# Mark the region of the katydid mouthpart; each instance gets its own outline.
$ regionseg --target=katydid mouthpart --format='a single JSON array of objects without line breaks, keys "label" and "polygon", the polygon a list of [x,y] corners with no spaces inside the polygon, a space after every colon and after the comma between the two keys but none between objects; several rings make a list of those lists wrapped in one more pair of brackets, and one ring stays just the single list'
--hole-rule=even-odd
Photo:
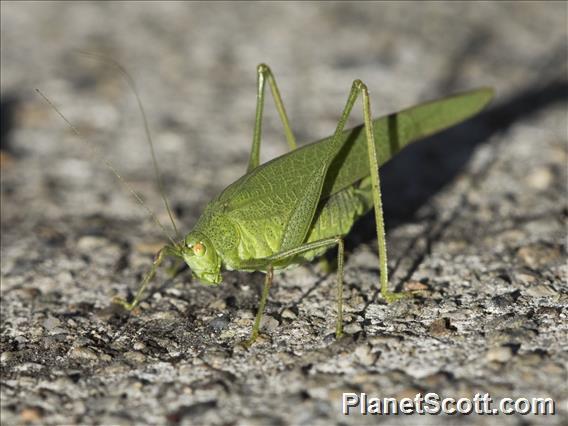
[{"label": "katydid mouthpart", "polygon": [[[142,115],[160,190],[170,217],[176,236],[167,235],[170,242],[161,249],[131,302],[121,299],[113,300],[130,310],[137,306],[147,286],[166,256],[181,259],[188,265],[194,278],[205,284],[218,285],[222,282],[221,270],[260,271],[266,274],[263,288],[251,335],[245,343],[250,346],[258,337],[263,314],[275,271],[311,261],[337,245],[337,316],[335,333],[338,338],[343,334],[343,295],[344,239],[357,219],[374,208],[378,246],[380,291],[385,300],[390,303],[408,295],[388,291],[387,253],[380,185],[379,168],[406,145],[459,123],[482,110],[494,96],[491,88],[480,88],[422,104],[373,120],[367,86],[360,79],[353,82],[347,101],[333,135],[298,148],[273,74],[267,64],[257,66],[257,102],[252,147],[246,174],[230,185],[208,204],[191,232],[180,238],[163,190],[144,111],[132,79],[119,64],[112,62],[125,75],[137,98]],[[265,89],[267,81],[283,125],[290,152],[260,165],[259,161]],[[362,100],[363,124],[345,131],[345,125],[359,96]],[[133,196],[149,211],[135,191],[128,187]],[[150,211],[151,218],[168,234],[155,215]],[[125,184],[112,165],[107,163],[115,175]],[[74,132],[80,137],[76,129],[70,125]]]}]

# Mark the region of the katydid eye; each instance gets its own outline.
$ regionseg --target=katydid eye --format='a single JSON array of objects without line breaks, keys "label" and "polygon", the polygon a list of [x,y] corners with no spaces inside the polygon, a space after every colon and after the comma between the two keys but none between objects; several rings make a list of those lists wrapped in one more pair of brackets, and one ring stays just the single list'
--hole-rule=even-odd
[{"label": "katydid eye", "polygon": [[201,243],[196,243],[193,247],[193,251],[196,256],[202,256],[204,255],[206,251],[206,247]]}]

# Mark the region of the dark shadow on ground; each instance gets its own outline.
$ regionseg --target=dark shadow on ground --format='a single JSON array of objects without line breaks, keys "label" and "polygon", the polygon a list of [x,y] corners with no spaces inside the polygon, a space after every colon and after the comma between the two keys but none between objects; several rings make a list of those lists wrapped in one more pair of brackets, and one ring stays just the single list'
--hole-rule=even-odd
[{"label": "dark shadow on ground", "polygon": [[18,106],[20,100],[13,93],[9,93],[2,96],[0,100],[0,149],[5,152],[8,152],[13,155],[17,154],[11,142],[11,133],[15,126],[15,112]]}]

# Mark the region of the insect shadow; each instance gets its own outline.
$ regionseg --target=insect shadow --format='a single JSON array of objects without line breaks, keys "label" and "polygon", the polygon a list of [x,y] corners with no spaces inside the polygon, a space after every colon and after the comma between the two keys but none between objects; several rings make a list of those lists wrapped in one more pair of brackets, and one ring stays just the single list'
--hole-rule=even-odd
[{"label": "insect shadow", "polygon": [[[430,215],[419,219],[416,214],[424,206],[428,204],[431,198],[452,182],[462,173],[476,150],[483,145],[497,140],[492,137],[505,132],[515,123],[526,119],[542,110],[559,103],[568,103],[568,80],[553,80],[534,87],[529,87],[490,107],[467,121],[407,147],[381,168],[381,183],[384,200],[384,214],[387,231],[409,222],[418,220],[437,221]],[[371,212],[357,221],[346,239],[347,255],[355,246],[373,243],[374,218]],[[431,245],[441,237],[441,232],[434,231],[427,236],[427,243],[423,253],[418,253],[417,259],[394,285],[398,292],[403,284],[412,276],[428,253]],[[377,298],[378,291],[373,296],[368,298],[367,306]],[[396,261],[392,273],[400,266]],[[414,243],[405,251],[413,251]],[[446,226],[450,224],[455,215],[451,216]],[[445,226],[437,226],[438,231]],[[374,274],[379,270],[373,269]]]}]

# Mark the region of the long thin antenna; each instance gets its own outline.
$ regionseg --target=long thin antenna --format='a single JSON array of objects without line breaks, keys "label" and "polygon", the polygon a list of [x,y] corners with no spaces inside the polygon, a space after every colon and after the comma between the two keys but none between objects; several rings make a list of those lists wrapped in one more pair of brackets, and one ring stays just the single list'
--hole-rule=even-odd
[{"label": "long thin antenna", "polygon": [[146,114],[137,89],[134,80],[125,68],[119,63],[111,58],[99,54],[78,50],[78,53],[84,56],[94,58],[100,60],[117,68],[123,75],[136,98],[143,122],[146,136],[150,149],[154,170],[156,177],[160,194],[164,203],[177,238],[181,238],[166,196],[157,160]]},{"label": "long thin antenna", "polygon": [[93,155],[98,158],[101,158],[106,167],[108,168],[127,189],[138,203],[145,209],[155,223],[161,228],[165,235],[176,248],[177,244],[167,230],[162,224],[154,213],[144,202],[140,196],[124,178],[120,175],[115,167],[107,160],[100,156],[95,146],[88,141],[79,131],[63,114],[59,109],[41,90],[36,88],[36,92],[44,99],[65,122],[70,127],[74,134],[88,146],[91,150]]}]

